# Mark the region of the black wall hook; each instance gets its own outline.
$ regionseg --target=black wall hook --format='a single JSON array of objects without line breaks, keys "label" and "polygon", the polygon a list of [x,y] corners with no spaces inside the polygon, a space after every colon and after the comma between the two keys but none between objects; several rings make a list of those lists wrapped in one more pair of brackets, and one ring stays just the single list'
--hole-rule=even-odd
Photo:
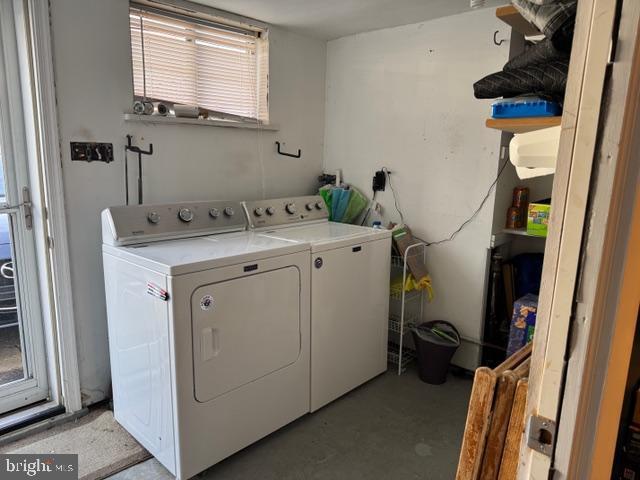
[{"label": "black wall hook", "polygon": [[275,143],[277,147],[277,153],[281,155],[296,158],[301,158],[301,151],[299,148],[297,154],[288,153],[281,151],[281,143],[277,140]]},{"label": "black wall hook", "polygon": [[493,35],[493,40],[494,44],[498,46],[503,45],[501,44],[505,42],[504,38],[499,41],[497,39],[497,35],[499,32],[499,30],[496,30]]},{"label": "black wall hook", "polygon": [[133,146],[132,143],[132,135],[127,134],[129,135],[126,135],[127,139],[127,144],[125,147],[125,149],[141,155],[152,155],[153,153],[153,144],[149,143],[149,150],[146,151],[141,149],[137,146]]},{"label": "black wall hook", "polygon": [[137,181],[138,187],[138,204],[143,204],[143,176],[142,155],[153,155],[153,144],[149,143],[149,150],[143,150],[137,146],[132,145],[132,135],[127,134],[127,145],[125,145],[125,193],[126,205],[129,205],[128,170],[128,160],[126,154],[127,151],[135,152],[138,156],[138,177]]}]

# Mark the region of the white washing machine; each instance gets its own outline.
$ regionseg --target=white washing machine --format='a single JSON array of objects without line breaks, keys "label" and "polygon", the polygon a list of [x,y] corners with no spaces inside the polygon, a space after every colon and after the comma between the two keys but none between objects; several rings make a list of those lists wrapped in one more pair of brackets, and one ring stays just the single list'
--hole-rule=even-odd
[{"label": "white washing machine", "polygon": [[262,236],[246,231],[246,221],[240,203],[218,201],[108,208],[102,215],[104,268],[115,418],[178,479],[187,479],[308,412],[310,407],[309,393],[310,333],[310,284],[309,245]]},{"label": "white washing machine", "polygon": [[311,412],[318,409],[386,370],[387,366],[387,352],[391,231],[330,222],[324,202],[320,196],[303,197],[245,202],[244,207],[251,228],[260,232],[266,238],[311,244],[310,266],[311,270]]}]

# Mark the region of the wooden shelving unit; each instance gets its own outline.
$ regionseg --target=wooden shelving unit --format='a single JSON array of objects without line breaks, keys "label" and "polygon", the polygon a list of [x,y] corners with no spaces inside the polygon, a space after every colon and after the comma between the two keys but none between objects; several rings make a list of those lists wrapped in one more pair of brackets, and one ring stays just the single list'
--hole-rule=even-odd
[{"label": "wooden shelving unit", "polygon": [[525,19],[518,11],[515,7],[511,5],[496,8],[496,17],[512,27],[515,30],[526,36],[542,35],[542,33],[532,24]]},{"label": "wooden shelving unit", "polygon": [[512,133],[524,133],[545,128],[557,126],[561,125],[561,116],[556,116],[552,117],[532,117],[518,118],[498,119],[490,118],[486,120],[486,127],[500,130]]},{"label": "wooden shelving unit", "polygon": [[[562,121],[562,116],[554,116],[552,117],[537,117],[505,118],[501,119],[491,118],[487,119],[485,123],[486,127],[503,131],[515,134],[519,134],[552,127],[560,126]],[[496,17],[503,21],[516,31],[526,36],[537,35],[543,35],[535,26],[525,19],[513,5],[507,5],[496,9]],[[502,233],[528,236],[525,230],[504,230]]]},{"label": "wooden shelving unit", "polygon": [[[491,118],[486,120],[486,127],[500,130],[516,134],[524,133],[546,128],[557,126],[561,124],[561,116],[553,117],[531,117],[507,119],[497,119]],[[535,26],[525,19],[513,5],[507,5],[496,9],[496,17],[503,21],[513,29],[526,36],[543,35]]]}]

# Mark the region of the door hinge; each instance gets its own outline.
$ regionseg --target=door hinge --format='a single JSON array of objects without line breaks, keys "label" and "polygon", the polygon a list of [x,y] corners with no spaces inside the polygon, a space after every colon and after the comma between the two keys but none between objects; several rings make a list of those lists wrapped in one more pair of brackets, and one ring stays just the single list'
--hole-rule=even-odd
[{"label": "door hinge", "polygon": [[49,236],[47,236],[47,243],[48,249],[52,250],[54,247],[54,241],[53,237]]},{"label": "door hinge", "polygon": [[24,186],[22,190],[22,202],[21,206],[23,207],[23,212],[25,220],[25,225],[28,230],[31,230],[33,227],[33,215],[31,197],[29,187]]},{"label": "door hinge", "polygon": [[555,446],[556,436],[556,422],[547,418],[535,415],[531,415],[529,418],[527,431],[528,431],[527,443],[528,447],[551,458]]}]

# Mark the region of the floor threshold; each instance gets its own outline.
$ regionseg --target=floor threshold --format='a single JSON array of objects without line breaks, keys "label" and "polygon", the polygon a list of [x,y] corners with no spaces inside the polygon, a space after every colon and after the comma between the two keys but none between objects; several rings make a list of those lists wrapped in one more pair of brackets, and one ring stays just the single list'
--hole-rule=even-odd
[{"label": "floor threshold", "polygon": [[81,417],[87,413],[88,409],[85,408],[77,412],[67,413],[64,407],[55,402],[51,401],[28,407],[6,415],[0,418],[0,446],[16,441],[28,435],[34,434],[52,427],[64,422]]}]

